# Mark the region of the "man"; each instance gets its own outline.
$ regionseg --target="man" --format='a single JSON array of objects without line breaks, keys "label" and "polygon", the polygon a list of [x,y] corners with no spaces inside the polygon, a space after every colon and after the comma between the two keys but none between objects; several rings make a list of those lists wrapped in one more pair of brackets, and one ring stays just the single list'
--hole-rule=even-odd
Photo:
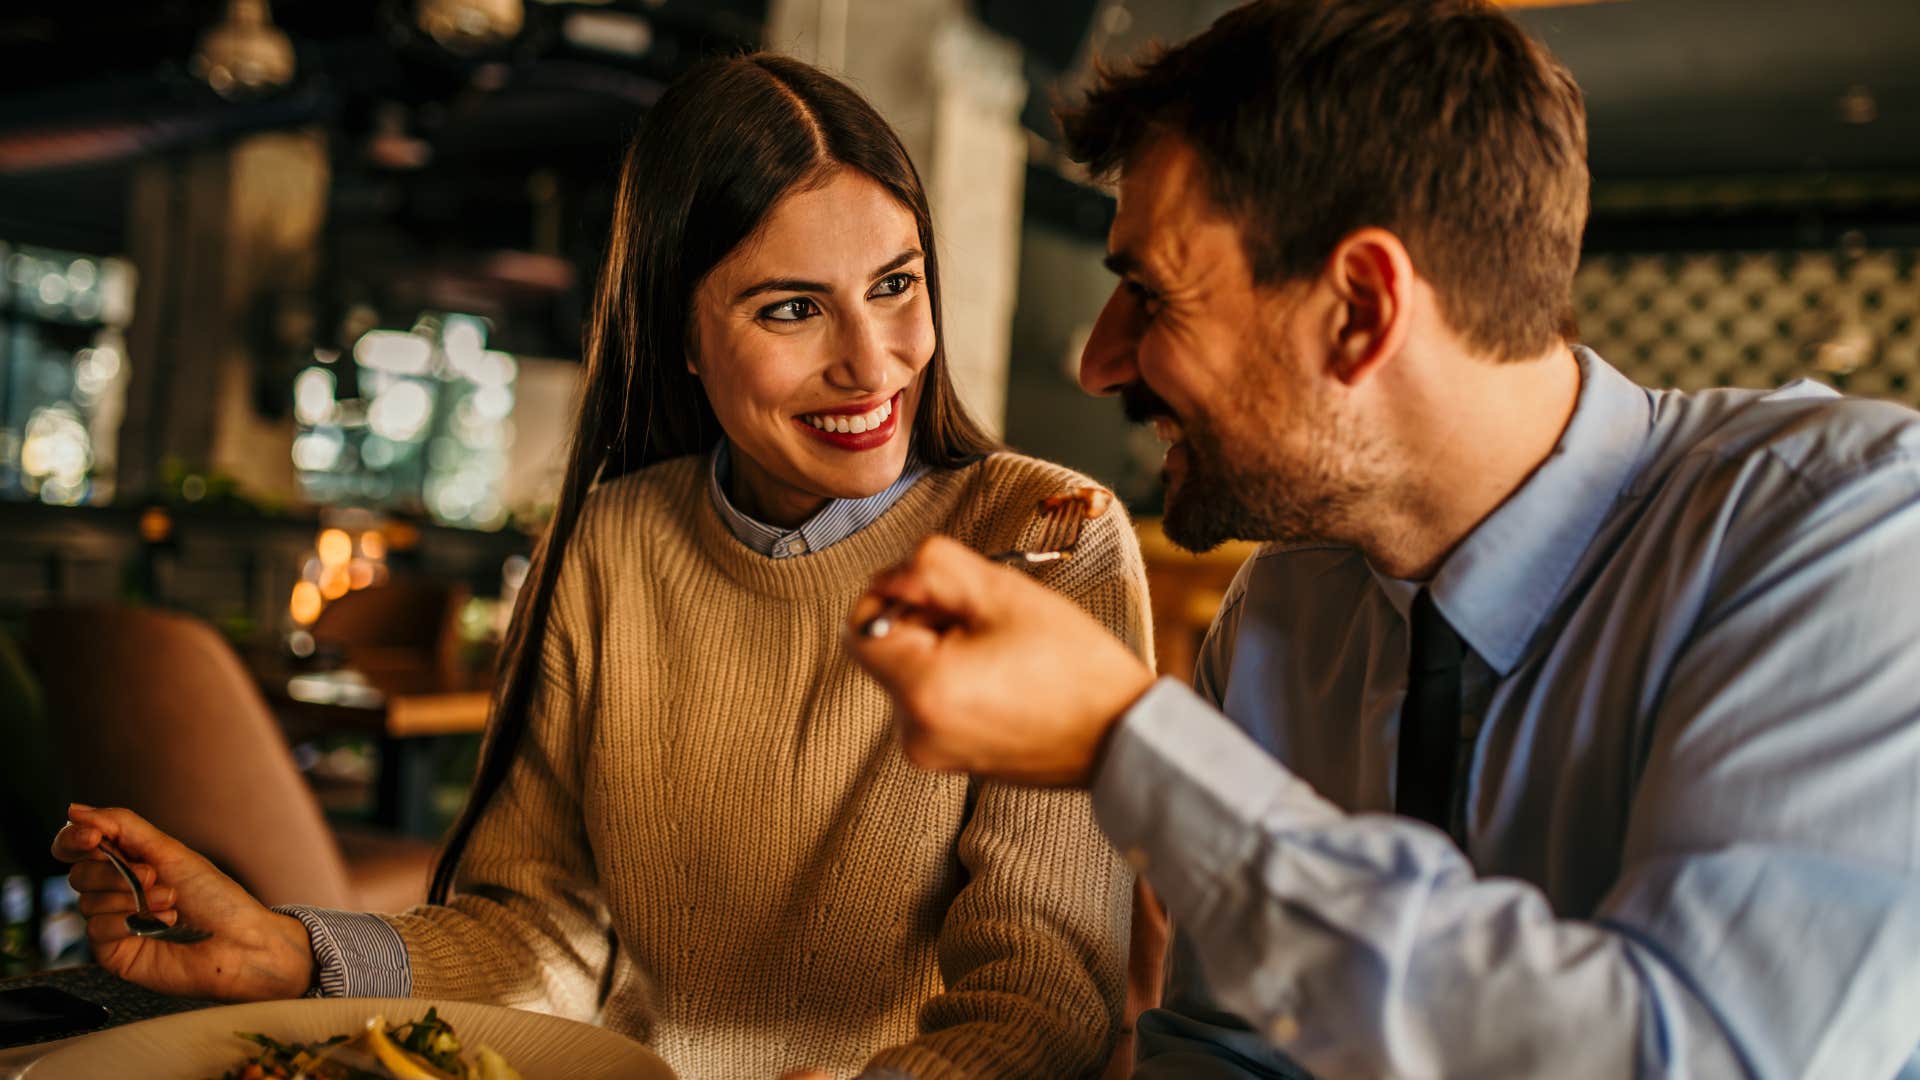
[{"label": "man", "polygon": [[1565,336],[1587,193],[1583,104],[1567,72],[1509,21],[1468,0],[1274,0],[1247,6],[1136,72],[1107,77],[1065,125],[1076,156],[1120,181],[1108,261],[1122,279],[1087,345],[1080,377],[1168,436],[1166,531],[1196,550],[1233,536],[1268,541],[1238,575],[1202,653],[1195,692],[1154,676],[1063,600],[938,538],[876,583],[852,614],[855,626],[891,599],[920,615],[849,648],[899,698],[904,749],[919,764],[1035,783],[1090,786],[1101,825],[1161,894],[1205,982],[1141,1022],[1141,1077],[1263,1075],[1302,1066],[1318,1076],[1891,1076],[1920,1061],[1920,416],[1810,386],[1687,395],[1641,389]]}]

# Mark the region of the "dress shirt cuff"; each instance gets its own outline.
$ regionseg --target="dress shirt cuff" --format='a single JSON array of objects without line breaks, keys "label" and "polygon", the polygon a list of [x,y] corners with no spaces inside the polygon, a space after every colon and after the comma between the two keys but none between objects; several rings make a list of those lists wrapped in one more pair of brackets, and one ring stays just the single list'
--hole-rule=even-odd
[{"label": "dress shirt cuff", "polygon": [[1340,812],[1277,762],[1262,747],[1185,684],[1163,677],[1122,716],[1110,739],[1090,792],[1097,821],[1130,865],[1147,877],[1169,906],[1186,919],[1204,919],[1222,882],[1242,873],[1265,830],[1310,825],[1339,819]]},{"label": "dress shirt cuff", "polygon": [[411,997],[412,979],[405,944],[395,929],[376,915],[293,905],[272,908],[276,912],[297,918],[310,933],[316,968],[315,984],[306,997]]}]

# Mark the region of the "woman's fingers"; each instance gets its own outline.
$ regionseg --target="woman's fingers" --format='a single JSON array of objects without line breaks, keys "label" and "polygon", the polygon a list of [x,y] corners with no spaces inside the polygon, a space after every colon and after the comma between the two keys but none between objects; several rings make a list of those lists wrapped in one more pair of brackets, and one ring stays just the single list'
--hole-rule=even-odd
[{"label": "woman's fingers", "polygon": [[[75,864],[68,874],[68,881],[75,891],[83,894],[92,891],[127,891],[125,880],[113,866],[103,858]],[[143,887],[151,888],[158,880],[158,873],[152,866],[139,862],[131,867]]]},{"label": "woman's fingers", "polygon": [[56,835],[51,850],[54,857],[64,862],[72,863],[92,858],[102,838],[101,832],[95,827],[68,821]]},{"label": "woman's fingers", "polygon": [[120,808],[99,809],[76,803],[69,806],[69,825],[93,829],[115,844],[128,861],[163,863],[192,853],[187,848],[134,812]]},{"label": "woman's fingers", "polygon": [[124,915],[138,910],[130,892],[82,893],[75,905],[82,916],[90,920],[97,916],[110,915]]},{"label": "woman's fingers", "polygon": [[[105,891],[81,893],[75,906],[84,917],[91,918],[97,915],[128,914],[137,911],[137,904],[131,892],[123,890],[117,892]],[[156,914],[171,910],[176,899],[174,890],[162,887],[148,890],[149,909]]]},{"label": "woman's fingers", "polygon": [[89,942],[97,952],[104,947],[133,936],[126,925],[125,914],[119,913],[108,913],[87,918],[87,934]]}]

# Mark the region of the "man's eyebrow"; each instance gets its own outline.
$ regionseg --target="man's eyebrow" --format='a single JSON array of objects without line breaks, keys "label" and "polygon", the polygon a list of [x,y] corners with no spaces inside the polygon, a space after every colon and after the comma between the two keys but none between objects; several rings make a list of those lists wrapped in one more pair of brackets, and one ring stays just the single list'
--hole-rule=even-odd
[{"label": "man's eyebrow", "polygon": [[[735,296],[733,303],[739,303],[755,296],[771,292],[793,292],[827,294],[833,291],[829,285],[809,280],[789,278],[777,278],[762,281],[744,289]],[[916,247],[904,250],[870,273],[870,278],[879,278],[916,259],[923,258],[923,252]]]}]

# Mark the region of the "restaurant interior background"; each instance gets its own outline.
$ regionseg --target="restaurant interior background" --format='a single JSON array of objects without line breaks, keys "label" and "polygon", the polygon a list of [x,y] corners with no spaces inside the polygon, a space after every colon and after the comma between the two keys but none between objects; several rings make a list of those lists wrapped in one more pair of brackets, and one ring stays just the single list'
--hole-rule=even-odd
[{"label": "restaurant interior background", "polygon": [[[191,840],[269,901],[390,909],[421,893],[421,870],[471,771],[494,645],[554,490],[577,368],[580,322],[609,222],[612,180],[626,138],[667,81],[701,55],[767,45],[844,72],[901,131],[928,185],[943,246],[951,353],[967,399],[1018,448],[1080,467],[1119,492],[1138,517],[1151,565],[1162,668],[1182,673],[1243,548],[1194,559],[1171,551],[1154,528],[1158,443],[1074,385],[1074,362],[1112,280],[1099,261],[1113,200],[1062,157],[1048,105],[1084,82],[1093,60],[1198,32],[1227,0],[274,0],[11,0],[0,16],[0,973],[79,960],[81,924],[45,849],[69,796],[134,804]],[[1920,4],[1908,0],[1617,0],[1509,6],[1575,70],[1590,103],[1594,211],[1576,294],[1582,340],[1656,387],[1765,386],[1808,374],[1851,392],[1920,403]]]}]

